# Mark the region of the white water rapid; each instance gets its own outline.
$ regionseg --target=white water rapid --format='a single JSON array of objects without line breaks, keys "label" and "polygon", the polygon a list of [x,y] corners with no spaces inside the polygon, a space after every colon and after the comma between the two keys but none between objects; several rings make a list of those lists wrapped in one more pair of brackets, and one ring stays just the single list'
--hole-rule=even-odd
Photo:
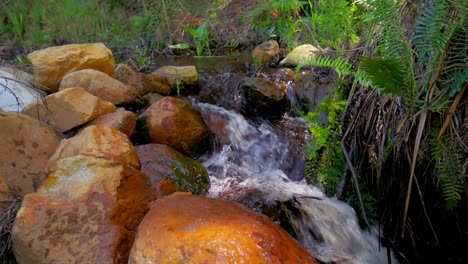
[{"label": "white water rapid", "polygon": [[[379,247],[378,238],[376,229],[371,232],[360,229],[354,210],[346,204],[334,198],[327,198],[320,189],[314,186],[307,185],[305,181],[297,182],[290,180],[284,171],[285,167],[291,166],[291,154],[288,150],[288,144],[287,140],[279,138],[272,126],[265,122],[255,127],[241,115],[214,105],[202,103],[196,103],[202,114],[205,121],[212,129],[216,136],[215,152],[202,158],[203,163],[208,170],[211,182],[209,196],[235,200],[248,190],[255,190],[263,194],[263,199],[271,201],[291,201],[298,210],[298,214],[289,216],[292,225],[297,232],[298,240],[319,260],[326,263],[387,263],[387,252],[385,248]],[[393,257],[391,263],[397,263]]]}]

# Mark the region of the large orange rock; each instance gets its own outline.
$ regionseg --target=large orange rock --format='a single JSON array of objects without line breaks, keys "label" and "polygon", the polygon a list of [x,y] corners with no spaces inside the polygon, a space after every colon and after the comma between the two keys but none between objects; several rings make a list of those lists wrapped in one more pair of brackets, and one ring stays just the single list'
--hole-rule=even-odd
[{"label": "large orange rock", "polygon": [[98,117],[89,123],[84,126],[88,127],[92,125],[101,126],[107,126],[115,129],[125,134],[130,138],[133,134],[135,130],[136,126],[136,116],[133,112],[127,111],[122,108],[118,108],[116,112],[109,113]]},{"label": "large orange rock", "polygon": [[63,139],[54,154],[49,160],[47,166],[47,171],[49,172],[54,170],[57,166],[57,162],[61,159],[81,154],[98,158],[104,158],[111,161],[131,166],[137,169],[140,169],[140,162],[134,147],[126,135],[112,128],[105,126],[91,126],[86,128],[77,135],[68,139]]},{"label": "large orange rock", "polygon": [[210,184],[208,173],[205,167],[196,161],[169,147],[165,145],[157,144],[149,144],[145,145],[140,145],[135,147],[142,165],[141,170],[150,177],[154,187],[158,193],[164,193],[163,188],[167,182],[157,184],[167,178],[174,183],[173,191],[188,191],[197,194],[207,194]]},{"label": "large orange rock", "polygon": [[36,193],[26,195],[16,218],[12,231],[13,251],[19,264],[40,263],[127,263],[129,251],[133,242],[137,226],[148,209],[148,204],[151,198],[150,183],[148,177],[131,166],[125,165],[106,159],[83,155],[77,155],[58,160],[56,167]]},{"label": "large orange rock", "polygon": [[33,66],[38,84],[48,87],[51,93],[58,90],[62,77],[71,72],[83,69],[95,69],[103,72],[112,77],[114,75],[115,61],[111,51],[102,43],[96,43],[94,44],[74,44],[51,47],[44,49],[35,51],[29,54],[27,58]]},{"label": "large orange rock", "polygon": [[258,264],[265,263],[318,263],[309,253],[306,249],[279,227],[265,216],[258,214],[239,204],[224,200],[203,198],[186,194],[177,193],[168,197],[156,200],[151,207],[138,228],[137,235],[130,254],[129,263],[254,263]]},{"label": "large orange rock", "polygon": [[150,106],[140,117],[140,121],[146,124],[147,132],[149,136],[151,143],[157,143],[167,145],[192,157],[205,150],[209,144],[211,133],[203,121],[198,111],[186,101],[172,97],[165,97]]},{"label": "large orange rock", "polygon": [[22,113],[38,119],[51,125],[61,132],[66,131],[78,126],[86,123],[94,119],[99,116],[116,111],[116,107],[111,103],[100,99],[84,90],[83,88],[75,87],[52,94],[39,101],[30,104],[22,110]]},{"label": "large orange rock", "polygon": [[138,92],[134,89],[115,79],[102,72],[92,69],[85,69],[73,72],[64,76],[61,82],[59,90],[75,87],[80,87],[103,100],[108,101],[116,105],[130,103],[134,102],[138,96]]},{"label": "large orange rock", "polygon": [[42,183],[46,177],[45,171],[47,161],[55,151],[59,145],[61,137],[57,132],[44,123],[27,115],[16,113],[8,113],[0,110],[0,175],[3,175],[4,181],[8,185],[10,190],[23,195],[35,191]]},{"label": "large orange rock", "polygon": [[165,79],[159,76],[148,74],[138,73],[128,77],[124,82],[128,85],[135,88],[141,96],[151,93],[157,93],[163,95],[170,95],[172,92],[171,86],[167,83]]},{"label": "large orange rock", "polygon": [[125,64],[119,64],[116,69],[115,78],[120,81],[135,89],[141,97],[150,93],[157,93],[163,95],[171,95],[171,86],[167,82],[164,77],[152,74],[137,73],[134,69],[129,66]]}]

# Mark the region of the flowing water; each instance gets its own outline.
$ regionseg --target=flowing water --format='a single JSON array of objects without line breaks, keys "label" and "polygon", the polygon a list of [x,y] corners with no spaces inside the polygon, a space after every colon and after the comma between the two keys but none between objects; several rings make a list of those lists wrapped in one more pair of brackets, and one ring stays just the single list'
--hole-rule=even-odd
[{"label": "flowing water", "polygon": [[[354,210],[346,204],[334,198],[327,198],[320,189],[306,184],[302,177],[297,177],[298,170],[303,170],[303,157],[294,152],[292,146],[295,142],[290,135],[281,137],[276,128],[267,121],[256,123],[246,120],[242,115],[218,106],[204,103],[195,103],[200,110],[205,121],[216,135],[215,151],[201,159],[208,170],[211,182],[209,196],[233,200],[238,200],[248,192],[254,190],[262,194],[262,198],[267,202],[276,201],[291,201],[296,209],[296,214],[292,214],[289,219],[297,234],[298,240],[318,259],[326,263],[387,263],[387,252],[385,248],[379,247],[376,231],[364,231],[360,229]],[[297,133],[301,133],[297,127],[305,127],[299,118],[289,118],[288,123],[290,127],[295,124]],[[303,181],[294,181],[290,179],[301,179]],[[392,256],[392,264],[396,262]]]}]

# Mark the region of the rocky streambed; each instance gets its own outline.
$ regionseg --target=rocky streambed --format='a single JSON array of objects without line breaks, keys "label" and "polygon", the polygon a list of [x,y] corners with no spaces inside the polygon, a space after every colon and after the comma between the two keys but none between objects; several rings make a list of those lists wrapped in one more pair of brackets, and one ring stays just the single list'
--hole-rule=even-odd
[{"label": "rocky streambed", "polygon": [[[378,263],[387,256],[379,251],[378,240],[360,232],[354,212],[350,207],[328,198],[316,187],[307,185],[304,180],[304,146],[309,138],[308,129],[300,119],[294,117],[296,107],[311,111],[332,83],[306,74],[297,81],[292,69],[267,67],[278,60],[279,49],[277,43],[270,41],[256,48],[251,55],[257,68],[253,69],[243,61],[230,58],[223,62],[230,70],[220,70],[216,63],[204,62],[208,67],[201,69],[193,65],[165,65],[150,73],[140,73],[125,64],[116,65],[111,51],[102,44],[87,44],[59,46],[33,52],[27,56],[34,69],[34,77],[10,68],[1,68],[0,122],[0,198],[8,198],[13,193],[24,198],[12,229],[13,252],[17,263],[317,263],[317,259],[325,262]],[[284,60],[285,65],[294,66],[294,61],[318,51],[309,47]]]}]

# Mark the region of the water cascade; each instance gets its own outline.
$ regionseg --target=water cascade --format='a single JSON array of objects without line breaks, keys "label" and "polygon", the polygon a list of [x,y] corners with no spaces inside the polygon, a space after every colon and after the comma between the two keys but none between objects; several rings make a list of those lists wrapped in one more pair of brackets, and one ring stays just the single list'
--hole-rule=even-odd
[{"label": "water cascade", "polygon": [[[326,263],[387,263],[387,252],[385,248],[379,247],[377,231],[366,231],[360,229],[354,210],[346,204],[334,198],[327,198],[319,188],[305,184],[305,180],[295,182],[291,179],[300,158],[292,154],[289,147],[291,141],[279,136],[273,125],[266,121],[256,124],[247,120],[241,115],[218,106],[204,103],[195,103],[200,110],[205,121],[217,136],[213,153],[203,156],[202,160],[210,175],[211,185],[208,196],[234,200],[238,200],[246,191],[253,190],[262,193],[265,202],[278,201],[291,201],[299,213],[289,216],[291,223],[296,231],[298,240],[318,259]],[[297,118],[292,118],[292,123],[303,122]],[[392,256],[392,264],[396,262]]]}]

